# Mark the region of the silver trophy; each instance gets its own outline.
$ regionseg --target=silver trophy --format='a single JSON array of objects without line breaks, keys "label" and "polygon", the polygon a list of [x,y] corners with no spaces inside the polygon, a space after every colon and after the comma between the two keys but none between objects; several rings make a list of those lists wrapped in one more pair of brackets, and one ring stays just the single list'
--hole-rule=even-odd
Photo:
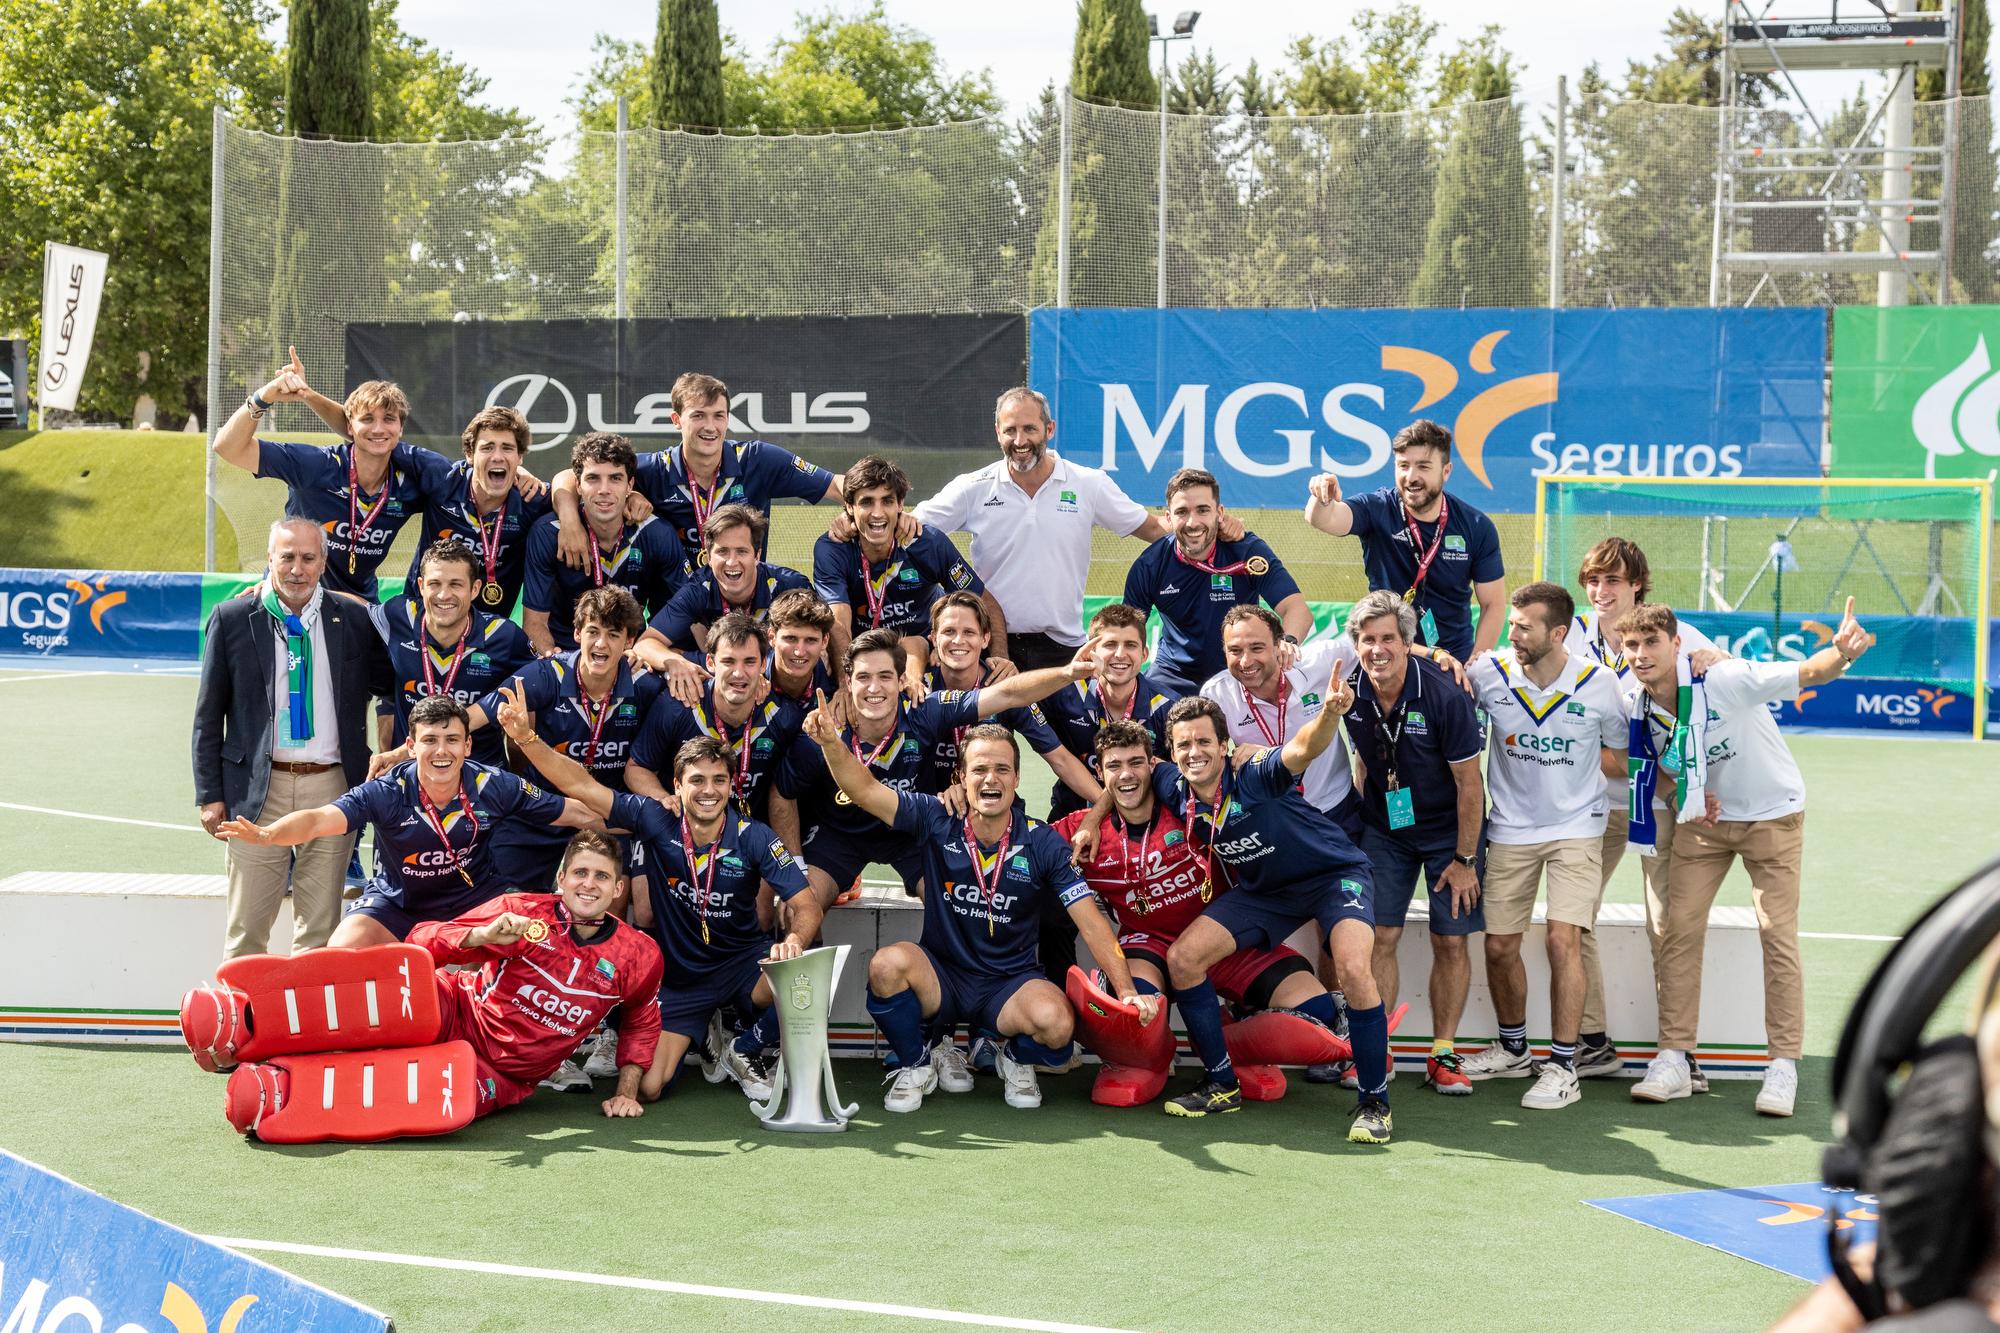
[{"label": "silver trophy", "polygon": [[833,996],[851,946],[843,945],[811,949],[792,960],[762,962],[780,1019],[780,1056],[767,1103],[752,1103],[752,1110],[768,1129],[802,1132],[839,1132],[858,1109],[858,1104],[842,1106],[835,1085],[827,1032]]}]

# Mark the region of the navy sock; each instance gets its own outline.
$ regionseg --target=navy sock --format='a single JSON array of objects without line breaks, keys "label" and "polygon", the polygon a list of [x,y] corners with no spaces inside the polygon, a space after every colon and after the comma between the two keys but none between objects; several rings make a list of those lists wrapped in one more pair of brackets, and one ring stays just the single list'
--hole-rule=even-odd
[{"label": "navy sock", "polygon": [[1499,1025],[1500,1042],[1505,1050],[1513,1054],[1520,1054],[1526,1051],[1526,1024],[1508,1025],[1503,1023]]},{"label": "navy sock", "polygon": [[1379,1002],[1369,1009],[1349,1008],[1348,1012],[1351,1042],[1357,1083],[1357,1097],[1360,1102],[1388,1103],[1388,1034],[1385,1006]]},{"label": "navy sock", "polygon": [[907,989],[887,998],[880,997],[870,989],[867,994],[866,1007],[897,1056],[902,1068],[910,1069],[922,1062],[925,1051],[924,1026],[920,1002],[913,991]]},{"label": "navy sock", "polygon": [[779,1044],[779,1025],[776,1006],[772,1005],[764,1009],[753,1024],[735,1039],[733,1044],[736,1051],[746,1055],[754,1055]]},{"label": "navy sock", "polygon": [[1007,1049],[1009,1057],[1017,1063],[1034,1066],[1052,1067],[1066,1063],[1072,1054],[1072,1043],[1065,1043],[1059,1048],[1053,1048],[1042,1044],[1026,1034],[1017,1034],[1008,1041]]},{"label": "navy sock", "polygon": [[1565,1068],[1573,1068],[1576,1049],[1575,1043],[1566,1043],[1552,1039],[1550,1045],[1550,1063]]},{"label": "navy sock", "polygon": [[1235,1086],[1237,1081],[1223,1035],[1217,996],[1212,984],[1205,979],[1195,988],[1170,990],[1169,994],[1179,1009],[1190,1040],[1205,1069],[1209,1081],[1228,1087]]},{"label": "navy sock", "polygon": [[1593,1049],[1602,1048],[1608,1044],[1608,1034],[1602,1031],[1585,1033],[1580,1034],[1580,1043],[1582,1047]]},{"label": "navy sock", "polygon": [[1160,988],[1144,977],[1133,977],[1133,983],[1138,993],[1142,995],[1162,993]]},{"label": "navy sock", "polygon": [[1314,1019],[1330,1029],[1334,1028],[1338,1021],[1338,1009],[1331,994],[1321,993],[1294,1007],[1295,1012]]}]

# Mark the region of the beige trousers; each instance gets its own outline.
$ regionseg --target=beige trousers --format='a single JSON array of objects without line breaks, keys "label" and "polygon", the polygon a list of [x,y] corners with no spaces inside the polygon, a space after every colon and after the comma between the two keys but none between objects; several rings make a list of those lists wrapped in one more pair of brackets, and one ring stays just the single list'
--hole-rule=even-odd
[{"label": "beige trousers", "polygon": [[[270,932],[290,882],[294,917],[292,952],[323,947],[339,920],[346,870],[356,838],[352,835],[319,839],[294,848],[229,842],[227,852],[228,889],[225,958],[270,952]],[[321,773],[302,775],[273,770],[267,799],[257,822],[265,827],[286,814],[330,804],[348,788],[342,770],[336,767]]]}]

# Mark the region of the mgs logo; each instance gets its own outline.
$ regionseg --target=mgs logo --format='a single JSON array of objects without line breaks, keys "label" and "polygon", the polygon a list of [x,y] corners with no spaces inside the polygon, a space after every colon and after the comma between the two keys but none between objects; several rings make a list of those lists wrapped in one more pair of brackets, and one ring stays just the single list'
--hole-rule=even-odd
[{"label": "mgs logo", "polygon": [[85,613],[92,629],[102,637],[108,615],[128,600],[126,591],[111,589],[112,576],[104,573],[89,581],[72,578],[64,580],[61,589],[47,592],[32,588],[10,590],[0,589],[0,630],[21,631],[17,641],[27,649],[40,652],[68,646],[71,642],[70,629],[80,613]]}]

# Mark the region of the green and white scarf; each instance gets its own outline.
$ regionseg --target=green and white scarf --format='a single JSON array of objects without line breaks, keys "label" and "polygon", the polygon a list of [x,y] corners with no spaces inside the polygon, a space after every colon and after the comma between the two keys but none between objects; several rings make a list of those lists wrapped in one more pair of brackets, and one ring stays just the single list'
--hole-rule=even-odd
[{"label": "green and white scarf", "polygon": [[314,660],[311,631],[319,618],[324,589],[315,588],[312,598],[299,613],[294,614],[285,607],[272,586],[266,585],[262,606],[283,629],[286,635],[287,675],[287,712],[289,719],[289,742],[295,746],[313,738]]}]

